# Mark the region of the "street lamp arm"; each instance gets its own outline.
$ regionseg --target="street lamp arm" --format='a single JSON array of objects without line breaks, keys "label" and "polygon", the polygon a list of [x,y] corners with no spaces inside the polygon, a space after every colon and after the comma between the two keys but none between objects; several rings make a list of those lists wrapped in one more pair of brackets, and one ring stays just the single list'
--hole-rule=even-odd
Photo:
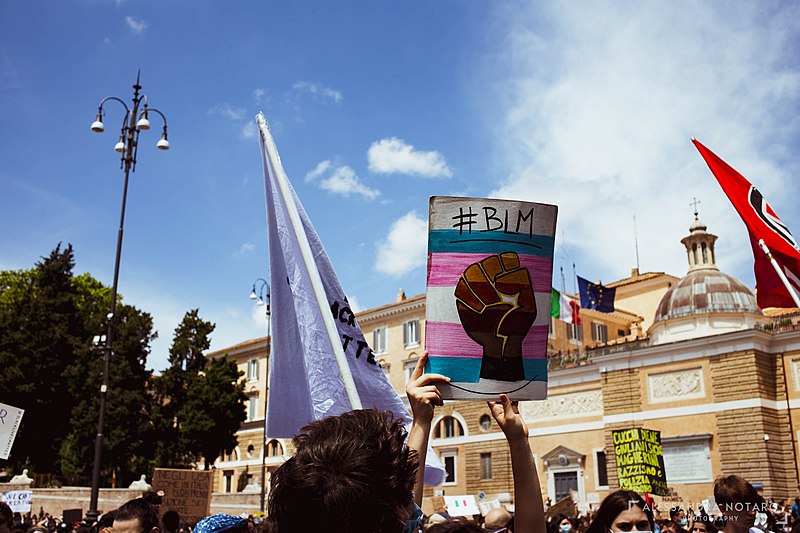
[{"label": "street lamp arm", "polygon": [[121,99],[117,97],[113,96],[110,96],[106,97],[102,100],[101,101],[99,105],[99,112],[102,112],[103,106],[107,101],[112,100],[119,102],[125,109],[126,113],[126,116],[129,112],[129,109],[125,102]]},{"label": "street lamp arm", "polygon": [[[146,107],[146,111],[149,111],[154,112],[160,115],[163,120],[165,129],[167,126],[167,121],[166,117],[162,112],[155,108],[150,107]],[[143,113],[145,112],[144,110]]]}]

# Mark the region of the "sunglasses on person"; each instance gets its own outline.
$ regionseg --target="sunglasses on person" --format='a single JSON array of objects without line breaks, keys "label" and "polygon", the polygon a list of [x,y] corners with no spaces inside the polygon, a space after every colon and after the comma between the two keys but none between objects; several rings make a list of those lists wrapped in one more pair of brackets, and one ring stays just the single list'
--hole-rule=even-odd
[{"label": "sunglasses on person", "polygon": [[625,522],[621,522],[616,525],[616,531],[609,529],[610,533],[628,533],[635,530],[639,533],[650,532],[652,531],[649,521],[644,520],[635,523]]}]

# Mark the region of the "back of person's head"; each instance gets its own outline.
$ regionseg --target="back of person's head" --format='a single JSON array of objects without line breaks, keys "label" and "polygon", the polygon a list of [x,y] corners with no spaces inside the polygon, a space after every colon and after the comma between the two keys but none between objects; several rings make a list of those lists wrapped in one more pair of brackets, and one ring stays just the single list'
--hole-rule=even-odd
[{"label": "back of person's head", "polygon": [[649,531],[654,531],[654,519],[652,511],[643,498],[636,492],[625,490],[617,490],[606,497],[598,508],[594,518],[585,533],[608,533],[612,525],[619,514],[630,509],[635,506],[642,510],[645,514],[649,523]]},{"label": "back of person's head", "polygon": [[484,529],[487,531],[494,531],[508,527],[513,517],[505,508],[496,508],[488,511],[484,518]]},{"label": "back of person's head", "polygon": [[159,523],[158,514],[154,506],[150,504],[143,498],[136,498],[125,503],[115,510],[114,519],[114,529],[118,529],[118,523],[139,520],[140,531],[143,533],[149,533],[154,529],[158,530]]},{"label": "back of person's head", "polygon": [[180,525],[180,517],[179,513],[173,510],[168,510],[163,514],[162,519],[163,531],[170,533],[176,533]]},{"label": "back of person's head", "polygon": [[756,510],[764,501],[753,486],[743,478],[735,475],[730,475],[717,478],[714,485],[714,497],[717,504],[721,510],[725,510],[726,507],[730,507],[737,503],[744,504],[744,507],[751,507],[746,510]]},{"label": "back of person's head", "polygon": [[682,510],[680,507],[675,506],[675,507],[670,508],[670,520],[674,521],[678,517]]},{"label": "back of person's head", "polygon": [[0,527],[5,526],[9,529],[13,528],[14,518],[14,514],[9,506],[6,502],[0,501]]},{"label": "back of person's head", "polygon": [[417,453],[404,446],[405,434],[403,421],[392,417],[391,413],[369,409],[353,411],[313,422],[304,427],[293,440],[296,450],[295,455],[278,468],[271,478],[268,513],[273,530],[278,533],[304,533],[310,531],[346,532],[351,533],[393,531],[403,522],[397,511],[411,504],[417,466]]},{"label": "back of person's head", "polygon": [[468,521],[445,521],[431,526],[425,530],[428,533],[486,533],[486,531],[474,522]]}]

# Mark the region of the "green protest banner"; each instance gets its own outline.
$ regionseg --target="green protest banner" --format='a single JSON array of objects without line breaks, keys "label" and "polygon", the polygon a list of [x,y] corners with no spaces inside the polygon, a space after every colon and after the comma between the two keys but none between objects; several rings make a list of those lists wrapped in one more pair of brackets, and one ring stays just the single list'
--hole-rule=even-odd
[{"label": "green protest banner", "polygon": [[617,475],[621,489],[664,496],[668,494],[668,490],[660,436],[660,432],[641,428],[633,428],[624,430],[612,431],[612,436],[617,467]]}]

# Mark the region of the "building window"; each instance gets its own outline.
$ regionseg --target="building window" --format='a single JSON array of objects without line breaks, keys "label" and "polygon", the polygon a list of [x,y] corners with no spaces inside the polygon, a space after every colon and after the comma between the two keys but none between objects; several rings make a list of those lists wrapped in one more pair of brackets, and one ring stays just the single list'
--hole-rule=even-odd
[{"label": "building window", "polygon": [[258,381],[258,359],[252,359],[248,361],[247,370],[247,379],[250,381]]},{"label": "building window", "polygon": [[419,346],[419,320],[414,320],[407,321],[403,325],[404,347],[411,348]]},{"label": "building window", "polygon": [[463,427],[457,419],[451,416],[444,416],[436,425],[434,431],[434,438],[452,438],[464,435]]},{"label": "building window", "polygon": [[583,330],[582,325],[579,325],[567,323],[567,337],[570,341],[575,342],[583,342]]},{"label": "building window", "polygon": [[490,416],[486,414],[485,414],[480,417],[479,422],[480,429],[485,432],[491,431],[490,430],[492,425],[491,420],[492,420]]},{"label": "building window", "polygon": [[233,471],[224,471],[224,493],[228,493],[232,492],[233,484]]},{"label": "building window", "polygon": [[445,468],[446,477],[443,483],[444,485],[455,484],[457,481],[456,473],[457,473],[457,451],[443,451],[440,456],[442,462]]},{"label": "building window", "polygon": [[255,449],[254,445],[250,444],[247,448],[247,457],[249,458],[253,458]]},{"label": "building window", "polygon": [[384,325],[383,327],[377,328],[373,331],[373,352],[376,354],[381,354],[386,352],[387,340],[387,329]]},{"label": "building window", "polygon": [[481,480],[492,480],[492,456],[491,451],[487,453],[480,453]]},{"label": "building window", "polygon": [[597,342],[605,343],[608,339],[608,328],[606,324],[596,322],[592,322],[592,339]]},{"label": "building window", "polygon": [[595,450],[595,458],[597,477],[597,483],[598,487],[608,487],[608,482],[607,463],[605,450]]},{"label": "building window", "polygon": [[384,374],[388,379],[390,375],[390,370],[391,364],[387,361],[383,359],[379,361],[379,365],[381,368]]},{"label": "building window", "polygon": [[409,382],[414,369],[415,369],[418,359],[417,357],[412,360],[407,360],[404,364],[404,369],[405,383]]},{"label": "building window", "polygon": [[283,455],[283,451],[281,443],[277,440],[273,439],[267,443],[267,457],[275,457]]},{"label": "building window", "polygon": [[257,394],[252,394],[248,396],[247,420],[253,420],[257,418],[258,414],[258,398]]},{"label": "building window", "polygon": [[550,318],[549,325],[548,334],[549,338],[555,338],[556,336],[556,327],[555,318],[551,316]]}]

